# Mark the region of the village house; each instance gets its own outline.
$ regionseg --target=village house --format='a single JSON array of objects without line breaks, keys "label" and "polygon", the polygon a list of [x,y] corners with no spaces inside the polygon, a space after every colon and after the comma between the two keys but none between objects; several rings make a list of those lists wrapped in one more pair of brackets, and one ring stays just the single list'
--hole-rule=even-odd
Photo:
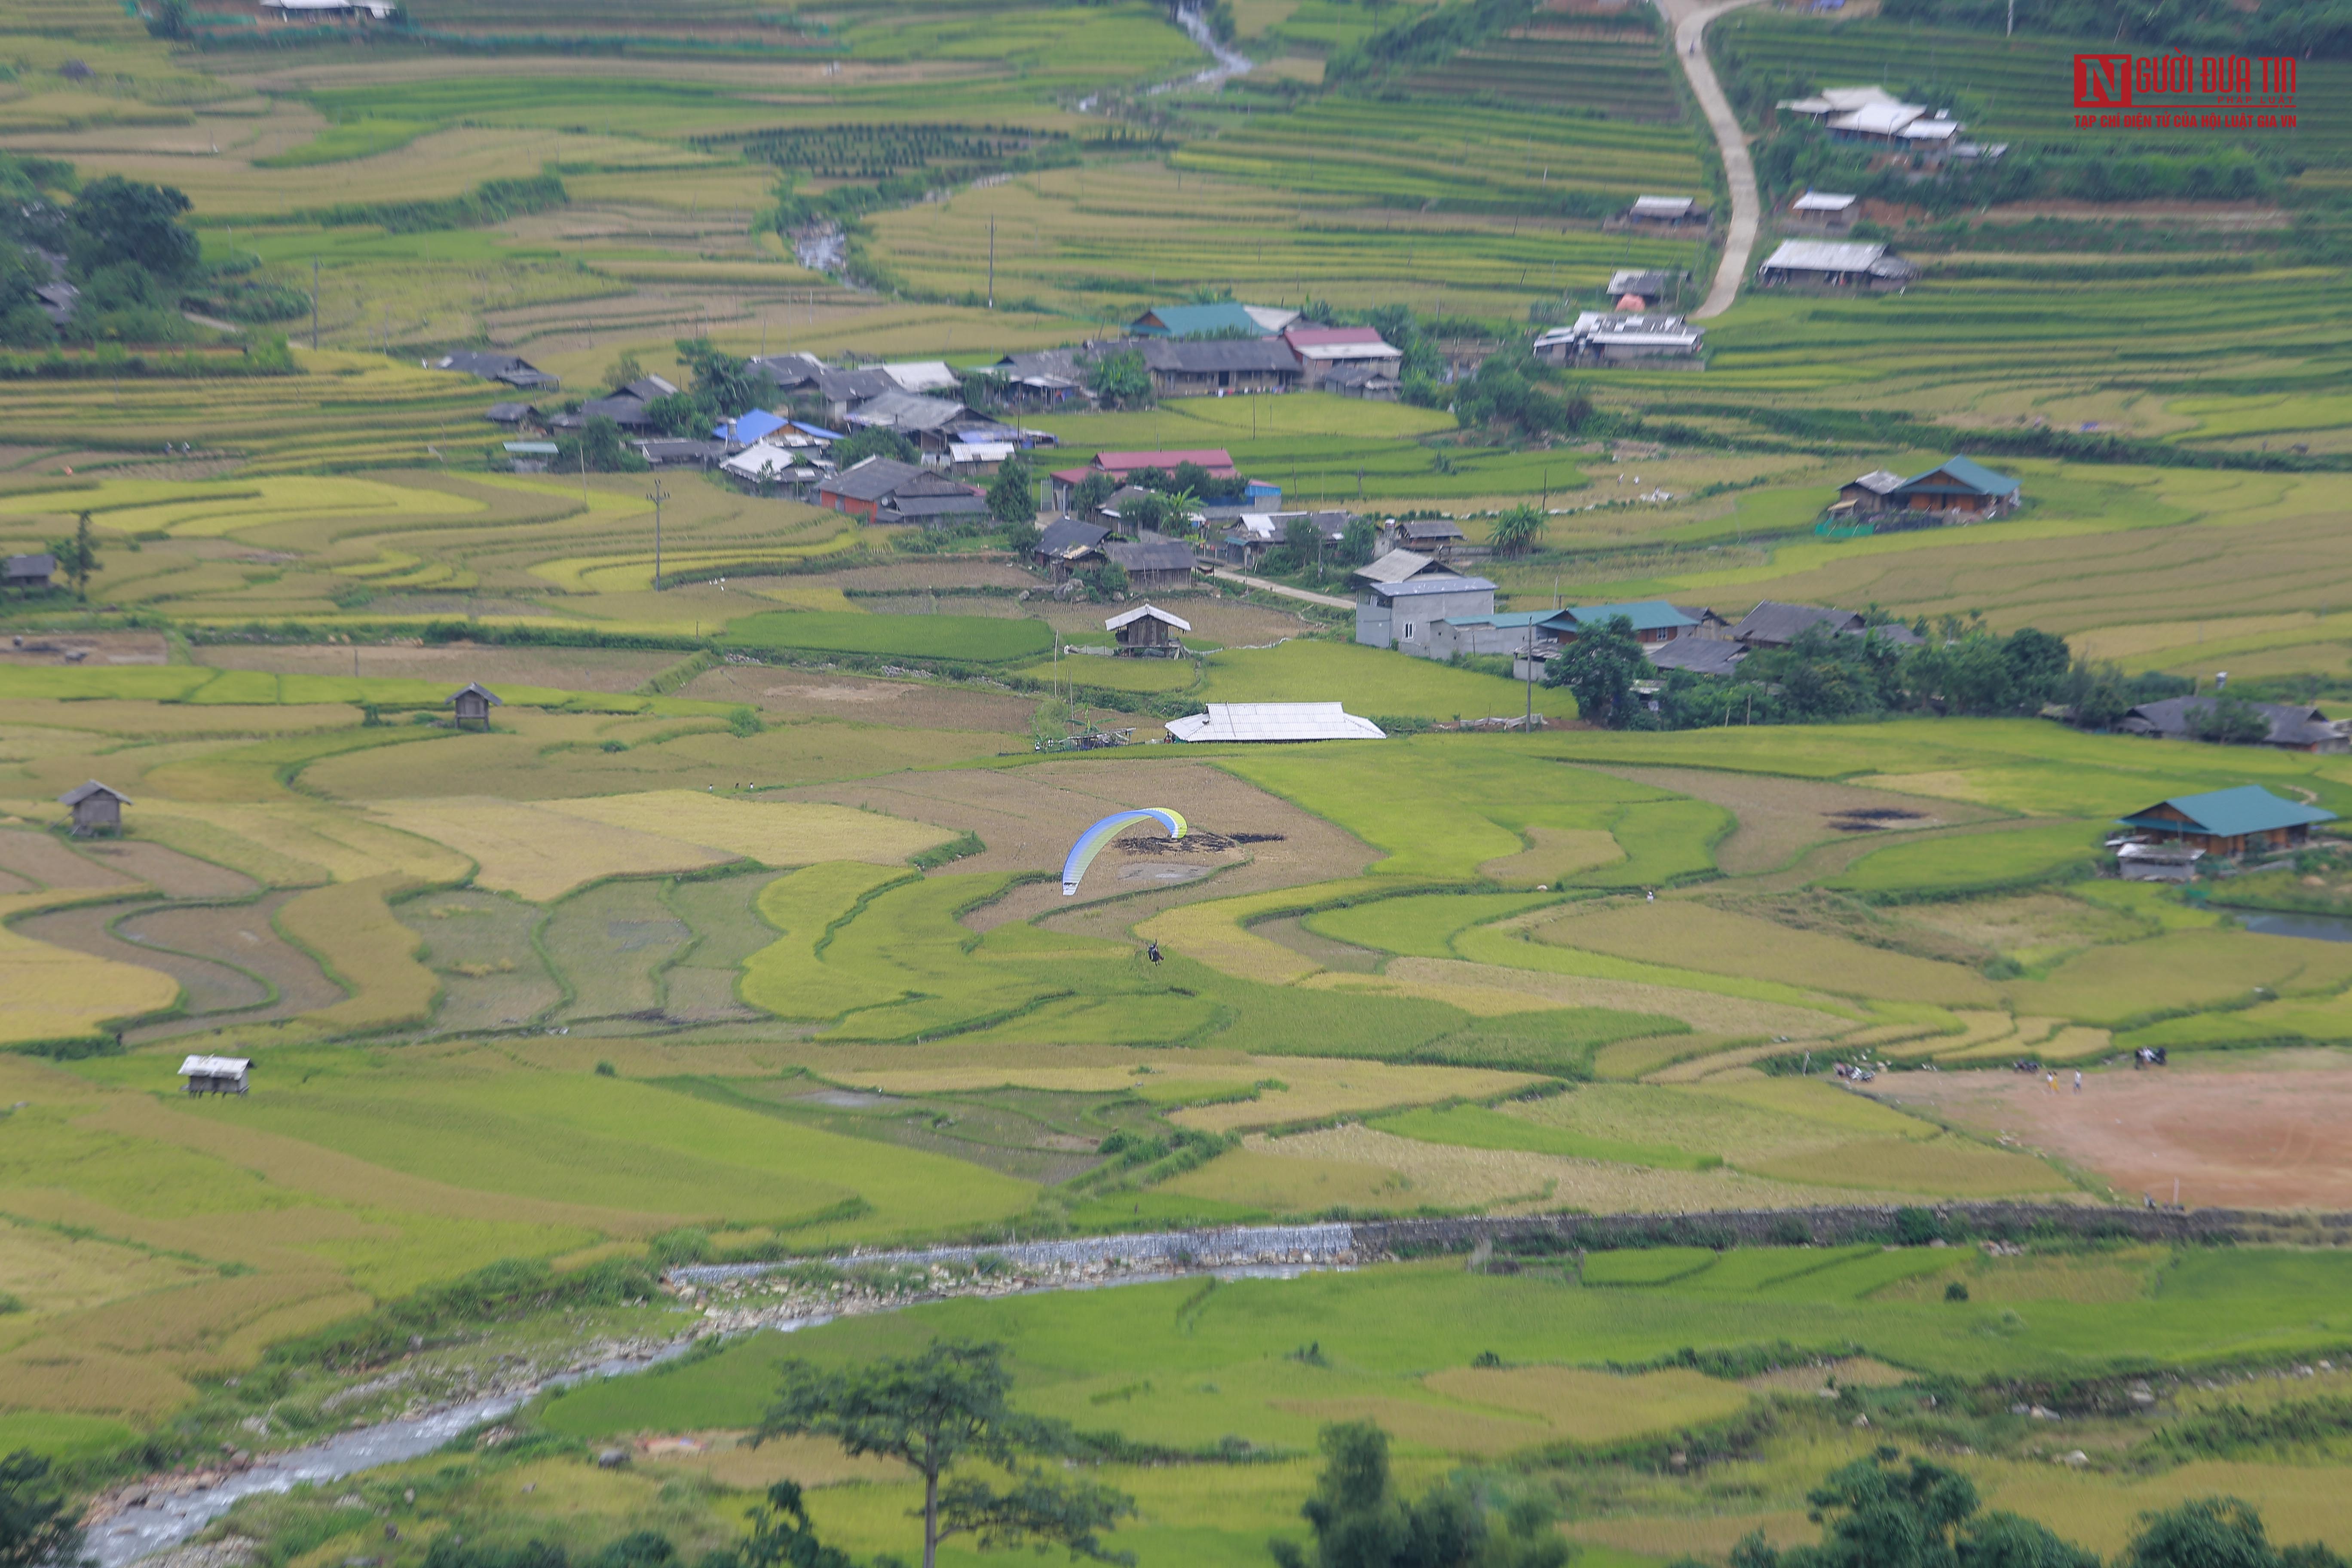
[{"label": "village house", "polygon": [[1376,329],[1370,327],[1313,327],[1295,323],[1280,335],[1299,364],[1303,387],[1318,388],[1334,371],[1345,367],[1368,367],[1371,372],[1394,378],[1401,374],[1402,352],[1386,342]]},{"label": "village house", "polygon": [[815,387],[818,376],[829,368],[816,356],[804,353],[793,353],[772,356],[754,356],[748,363],[750,369],[767,377],[779,391],[789,393]]},{"label": "village house", "polygon": [[1354,641],[1369,647],[1391,647],[1419,657],[1443,658],[1434,648],[1441,635],[1433,630],[1433,622],[1493,618],[1496,585],[1486,578],[1444,572],[1418,574],[1394,581],[1368,580],[1359,572]]},{"label": "village house", "polygon": [[1696,632],[1699,622],[1675,606],[1660,600],[1577,606],[1548,613],[1541,623],[1559,642],[1572,642],[1587,629],[1605,626],[1618,617],[1629,621],[1634,637],[1645,646],[1671,642]]},{"label": "village house", "polygon": [[1104,626],[1115,636],[1119,656],[1141,658],[1183,658],[1185,651],[1176,634],[1192,630],[1191,623],[1147,603],[1136,608],[1107,619]]},{"label": "village house", "polygon": [[828,418],[835,423],[845,422],[851,414],[874,398],[904,393],[906,389],[881,369],[824,369],[817,372],[805,392],[824,399]]},{"label": "village house", "polygon": [[1858,200],[1854,195],[1808,191],[1795,199],[1780,226],[1788,234],[1828,237],[1841,237],[1850,234],[1859,215]]},{"label": "village house", "polygon": [[54,555],[44,552],[10,555],[0,563],[0,587],[21,590],[44,589],[51,586],[57,564]]},{"label": "village house", "polygon": [[928,526],[942,526],[987,513],[983,493],[919,466],[876,455],[823,479],[817,488],[817,505],[872,522],[919,522]]},{"label": "village house", "polygon": [[961,397],[961,379],[944,361],[927,362],[887,362],[877,367],[905,391],[919,395],[953,394]]},{"label": "village house", "polygon": [[1889,499],[1903,482],[1902,477],[1889,470],[1876,469],[1860,476],[1839,488],[1838,500],[1827,510],[1832,518],[1869,518],[1888,510],[1892,504]]},{"label": "village house", "polygon": [[1902,481],[1886,493],[1888,509],[1927,514],[1957,521],[1955,514],[1965,514],[1965,520],[1989,521],[2014,511],[2021,500],[2021,487],[2017,479],[1990,469],[1968,458],[1956,456],[1922,473]]},{"label": "village house", "polygon": [[1748,646],[1730,640],[1685,634],[1670,641],[1644,644],[1643,654],[1654,668],[1663,672],[1681,668],[1701,676],[1729,677],[1749,652]]},{"label": "village house", "polygon": [[232,1093],[242,1096],[248,1094],[250,1059],[206,1055],[188,1055],[177,1072],[187,1080],[184,1091],[190,1096]]},{"label": "village house", "polygon": [[1401,521],[1390,520],[1383,522],[1377,536],[1377,547],[1383,552],[1402,550],[1441,563],[1468,542],[1462,527],[1449,519]]},{"label": "village house", "polygon": [[1201,341],[1147,340],[1139,347],[1156,397],[1286,392],[1300,386],[1304,374],[1299,361],[1281,341],[1275,339],[1220,339]]},{"label": "village house", "polygon": [[541,427],[543,416],[540,409],[531,404],[518,402],[501,402],[490,405],[484,416],[487,421],[512,430]]},{"label": "village house", "polygon": [[1703,230],[1709,226],[1710,211],[1697,205],[1694,198],[1647,195],[1639,196],[1628,208],[1604,224],[1604,228],[1666,232]]},{"label": "village house", "polygon": [[478,683],[469,683],[446,700],[454,711],[454,721],[457,728],[477,728],[486,731],[489,728],[489,709],[504,704],[497,695]]},{"label": "village house", "polygon": [[1914,264],[1890,254],[1884,243],[1789,239],[1784,241],[1758,268],[1757,280],[1759,287],[1820,290],[1899,291],[1918,279],[1920,271]]},{"label": "village house", "polygon": [[1351,739],[1384,739],[1386,733],[1372,721],[1346,712],[1339,701],[1298,703],[1208,703],[1206,712],[1171,720],[1166,727],[1170,740],[1185,742],[1284,742]]},{"label": "village house", "polygon": [[58,804],[68,806],[71,814],[71,835],[78,838],[103,834],[120,836],[122,827],[121,808],[131,803],[129,797],[93,779],[58,796]]},{"label": "village house", "polygon": [[1769,601],[1760,602],[1730,631],[1731,639],[1746,647],[1769,648],[1789,647],[1815,626],[1824,627],[1831,635],[1859,635],[1868,627],[1863,614],[1831,607]]},{"label": "village house", "polygon": [[650,437],[633,441],[629,445],[653,468],[688,467],[707,468],[718,466],[729,453],[728,444],[721,440],[691,437]]},{"label": "village house", "polygon": [[1072,350],[1053,350],[1041,352],[1008,353],[990,366],[987,373],[1002,390],[996,395],[1010,406],[1024,409],[1067,407],[1090,402],[1083,372]]},{"label": "village house", "polygon": [[1402,377],[1382,362],[1360,361],[1337,364],[1326,372],[1318,385],[1318,390],[1336,395],[1370,401],[1395,402],[1400,400],[1402,393]]},{"label": "village house", "polygon": [[1677,639],[1685,641],[1695,639],[1727,640],[1730,638],[1733,623],[1712,607],[1701,605],[1675,605],[1676,610],[1694,622],[1693,627]]},{"label": "village house", "polygon": [[1034,562],[1049,570],[1055,583],[1066,582],[1076,569],[1102,561],[1100,547],[1109,537],[1109,530],[1084,521],[1063,516],[1046,526],[1030,552]]},{"label": "village house", "polygon": [[1687,273],[1656,268],[1621,268],[1612,273],[1605,291],[1618,310],[1637,312],[1651,310],[1662,303],[1679,281],[1687,281]]},{"label": "village house", "polygon": [[[2315,707],[2304,704],[2254,703],[2248,704],[2268,725],[2267,734],[2255,743],[2289,751],[2342,754],[2352,749],[2344,729]],[[2197,739],[2193,722],[2221,701],[2216,695],[2194,695],[2138,704],[2128,710],[2115,727],[2124,733],[2160,739]]]},{"label": "village house", "polygon": [[424,363],[428,368],[473,375],[482,379],[498,381],[520,389],[552,390],[561,386],[559,379],[543,372],[516,354],[495,352],[457,351]]},{"label": "village house", "polygon": [[678,386],[663,377],[650,375],[636,379],[604,397],[585,402],[569,421],[570,426],[583,426],[590,420],[599,417],[610,419],[624,431],[633,434],[654,434],[656,423],[648,411],[652,403],[677,394]]},{"label": "village house", "polygon": [[1594,368],[1630,366],[1646,369],[1704,369],[1704,331],[1675,315],[1622,311],[1584,311],[1570,325],[1549,329],[1534,339],[1532,350],[1536,357],[1552,364]]},{"label": "village house", "polygon": [[2142,842],[2183,845],[2220,858],[2294,848],[2307,842],[2311,825],[2336,820],[2336,814],[2316,806],[2284,799],[2256,784],[2163,800],[2117,822]]},{"label": "village house", "polygon": [[1186,339],[1239,334],[1270,338],[1300,320],[1300,312],[1282,308],[1244,305],[1232,300],[1206,304],[1167,306],[1150,309],[1129,324],[1127,331],[1134,338]]},{"label": "village house", "polygon": [[1540,665],[1559,645],[1547,623],[1555,612],[1541,610],[1524,612],[1491,612],[1484,615],[1460,614],[1430,624],[1424,639],[1428,657],[1444,660],[1455,655],[1502,656],[1537,659],[1540,679]]},{"label": "village house", "polygon": [[1874,85],[1828,89],[1806,98],[1779,101],[1776,108],[1788,118],[1810,120],[1824,128],[1833,141],[1864,145],[1876,150],[1918,155],[1928,161],[1940,161],[1953,151],[1963,127],[1944,110],[1931,112],[1924,106],[1902,101]]},{"label": "village house", "polygon": [[822,475],[812,464],[808,450],[761,440],[727,458],[718,466],[721,471],[749,491],[806,501]]},{"label": "village house", "polygon": [[1171,473],[1187,462],[1202,469],[1213,480],[1239,477],[1230,453],[1224,447],[1156,451],[1118,451],[1099,453],[1084,467],[1055,471],[1050,476],[1054,488],[1054,504],[1057,510],[1068,510],[1076,489],[1094,474],[1107,475],[1122,486],[1133,476],[1149,468]]},{"label": "village house", "polygon": [[1192,548],[1182,542],[1148,531],[1134,541],[1108,540],[1097,547],[1106,560],[1120,567],[1126,575],[1129,593],[1170,592],[1191,587],[1196,563]]}]

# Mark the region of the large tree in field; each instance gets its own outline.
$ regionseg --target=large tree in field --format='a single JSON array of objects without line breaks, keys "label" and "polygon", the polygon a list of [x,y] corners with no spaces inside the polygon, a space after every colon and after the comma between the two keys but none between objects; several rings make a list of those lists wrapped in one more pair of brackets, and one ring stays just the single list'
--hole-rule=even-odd
[{"label": "large tree in field", "polygon": [[1268,1547],[1279,1568],[1562,1568],[1570,1554],[1567,1542],[1550,1526],[1550,1515],[1532,1495],[1497,1515],[1486,1496],[1459,1485],[1438,1483],[1417,1500],[1398,1494],[1391,1484],[1386,1433],[1370,1422],[1350,1422],[1324,1427],[1320,1443],[1328,1463],[1302,1510],[1314,1535],[1311,1552],[1277,1538]]},{"label": "large tree in field", "polygon": [[0,1459],[0,1568],[28,1568],[55,1560],[70,1562],[79,1556],[79,1530],[58,1490],[49,1481],[49,1461],[25,1448]]},{"label": "large tree in field", "polygon": [[[1073,1555],[1127,1564],[1133,1557],[1104,1550],[1099,1535],[1134,1510],[1131,1499],[1089,1481],[1057,1478],[1023,1461],[1068,1449],[1072,1439],[1066,1426],[1015,1410],[1010,1403],[1012,1382],[999,1345],[940,1340],[919,1355],[832,1370],[796,1359],[784,1364],[778,1397],[766,1414],[754,1440],[806,1434],[834,1438],[851,1455],[895,1458],[924,1479],[923,1566],[935,1568],[938,1542],[957,1534],[971,1534],[983,1550],[999,1545],[1064,1546]],[[982,1460],[1014,1473],[1007,1488],[968,1475],[948,1478],[948,1472],[965,1460]]]},{"label": "large tree in field", "polygon": [[183,282],[197,270],[201,257],[196,235],[178,221],[190,208],[189,199],[177,189],[108,175],[83,185],[67,214],[70,258],[79,274],[86,278],[110,265],[131,262],[166,284]]},{"label": "large tree in field", "polygon": [[1618,616],[1599,626],[1584,626],[1549,659],[1544,684],[1569,689],[1578,703],[1580,717],[1601,728],[1626,728],[1639,723],[1649,715],[1631,691],[1634,682],[1650,679],[1653,672],[1627,616]]},{"label": "large tree in field", "polygon": [[1832,1472],[1808,1496],[1812,1517],[1823,1522],[1821,1543],[1775,1551],[1758,1531],[1739,1542],[1731,1552],[1731,1568],[2099,1568],[2098,1556],[2063,1540],[2039,1523],[2010,1513],[1979,1513],[1979,1498],[1972,1482],[1961,1473],[1914,1458],[1898,1469],[1896,1450],[1886,1447]]}]

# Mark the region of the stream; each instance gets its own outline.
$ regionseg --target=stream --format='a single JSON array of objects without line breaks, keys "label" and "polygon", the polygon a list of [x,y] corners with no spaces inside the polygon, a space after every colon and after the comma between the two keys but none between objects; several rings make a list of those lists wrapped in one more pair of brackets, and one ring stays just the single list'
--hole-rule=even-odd
[{"label": "stream", "polygon": [[1217,39],[1199,8],[1181,5],[1174,12],[1174,20],[1202,49],[1213,56],[1217,63],[1192,75],[1153,87],[1149,92],[1155,95],[1181,87],[1216,87],[1227,79],[1246,74],[1254,68],[1255,61]]},{"label": "stream", "polygon": [[[268,1455],[212,1484],[164,1494],[161,1482],[149,1501],[122,1510],[89,1529],[83,1550],[93,1568],[121,1568],[189,1539],[247,1496],[282,1492],[427,1455],[477,1426],[502,1418],[549,1389],[646,1371],[682,1354],[698,1341],[689,1333],[647,1353],[617,1357],[441,1410],[354,1427],[308,1446]],[[968,1266],[983,1256],[1000,1258],[1038,1281],[1007,1293],[1024,1294],[1149,1283],[1199,1272],[1224,1279],[1286,1278],[1356,1262],[1353,1231],[1344,1223],[1135,1235],[853,1255],[830,1260],[837,1265]],[[670,1270],[670,1279],[688,1286],[751,1279],[792,1267],[788,1264],[688,1266]],[[765,1329],[787,1332],[832,1321],[830,1312],[783,1318],[746,1315],[709,1325],[723,1335]],[[884,1310],[893,1310],[939,1298],[913,1295]]]}]

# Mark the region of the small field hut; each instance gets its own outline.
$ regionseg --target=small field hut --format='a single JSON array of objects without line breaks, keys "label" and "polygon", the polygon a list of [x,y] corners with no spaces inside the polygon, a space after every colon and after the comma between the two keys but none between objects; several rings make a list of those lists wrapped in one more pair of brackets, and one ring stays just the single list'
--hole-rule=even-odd
[{"label": "small field hut", "polygon": [[227,1094],[246,1095],[248,1091],[249,1059],[202,1055],[189,1055],[178,1071],[187,1079],[185,1092],[190,1095]]},{"label": "small field hut", "polygon": [[71,809],[73,837],[87,837],[103,833],[118,835],[121,832],[121,807],[131,803],[128,797],[94,779],[58,796],[58,802]]},{"label": "small field hut", "polygon": [[1151,658],[1182,658],[1184,650],[1176,634],[1192,630],[1191,623],[1148,604],[1108,619],[1104,625],[1115,635],[1119,656]]},{"label": "small field hut", "polygon": [[494,706],[503,706],[502,700],[478,683],[470,683],[448,699],[454,710],[456,721],[459,728],[478,728],[487,731],[489,727],[489,710]]}]

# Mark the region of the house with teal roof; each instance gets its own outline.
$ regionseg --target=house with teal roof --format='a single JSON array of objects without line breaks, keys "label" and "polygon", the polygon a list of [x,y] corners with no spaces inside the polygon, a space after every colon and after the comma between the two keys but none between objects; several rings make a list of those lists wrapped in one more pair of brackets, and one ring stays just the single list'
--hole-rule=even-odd
[{"label": "house with teal roof", "polygon": [[2179,844],[2211,855],[2230,857],[2289,848],[2306,843],[2313,825],[2336,820],[2336,815],[2319,806],[2285,799],[2261,786],[2250,785],[2167,799],[2117,821],[2144,842]]}]

